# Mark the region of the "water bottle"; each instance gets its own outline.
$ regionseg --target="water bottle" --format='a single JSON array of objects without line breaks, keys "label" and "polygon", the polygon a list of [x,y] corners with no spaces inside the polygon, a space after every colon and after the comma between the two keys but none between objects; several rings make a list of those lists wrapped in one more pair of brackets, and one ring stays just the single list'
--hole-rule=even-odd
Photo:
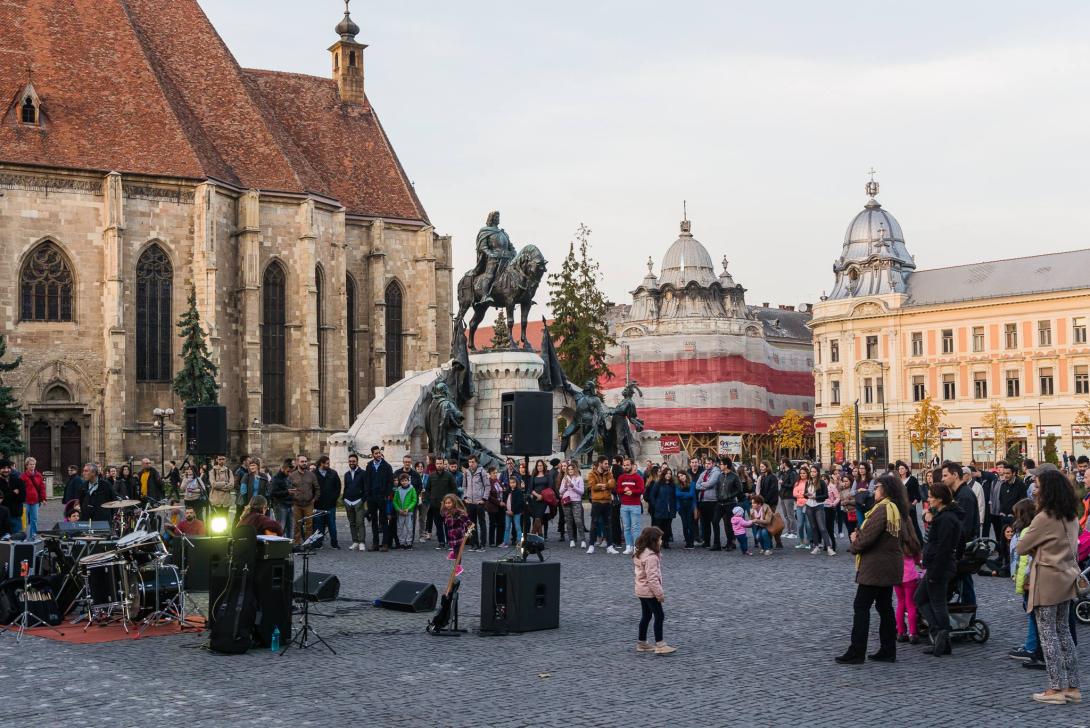
[{"label": "water bottle", "polygon": [[271,646],[270,648],[273,653],[280,651],[280,631],[278,626],[276,626],[272,634],[271,639]]}]

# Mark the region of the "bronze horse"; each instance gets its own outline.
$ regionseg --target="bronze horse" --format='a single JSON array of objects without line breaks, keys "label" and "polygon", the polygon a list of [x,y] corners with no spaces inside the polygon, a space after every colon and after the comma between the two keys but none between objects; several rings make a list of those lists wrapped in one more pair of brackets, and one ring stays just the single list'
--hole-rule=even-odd
[{"label": "bronze horse", "polygon": [[468,350],[475,351],[475,333],[488,308],[492,307],[505,309],[509,336],[512,332],[512,319],[516,305],[521,306],[521,329],[519,342],[524,350],[534,350],[526,337],[529,311],[534,302],[533,298],[544,275],[547,263],[543,255],[535,245],[525,245],[497,277],[491,287],[493,306],[481,302],[481,297],[475,293],[475,271],[468,271],[460,280],[457,287],[457,295],[459,310],[455,320],[462,321],[467,311],[472,308],[474,312],[468,327]]}]

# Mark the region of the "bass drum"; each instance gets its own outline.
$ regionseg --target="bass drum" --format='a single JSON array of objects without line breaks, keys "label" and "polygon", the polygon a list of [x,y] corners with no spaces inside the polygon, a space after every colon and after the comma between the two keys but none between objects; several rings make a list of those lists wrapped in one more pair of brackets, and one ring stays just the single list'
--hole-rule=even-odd
[{"label": "bass drum", "polygon": [[131,568],[127,561],[118,558],[113,554],[103,554],[98,556],[111,557],[106,560],[81,560],[80,567],[83,573],[92,607],[105,607],[124,604],[126,600],[126,592],[132,576],[125,571]]},{"label": "bass drum", "polygon": [[[134,616],[145,616],[160,609],[178,595],[181,585],[181,578],[179,570],[173,566],[164,566],[157,569],[144,569],[139,572],[130,585],[130,607]],[[156,578],[158,574],[158,599],[156,595]]]}]

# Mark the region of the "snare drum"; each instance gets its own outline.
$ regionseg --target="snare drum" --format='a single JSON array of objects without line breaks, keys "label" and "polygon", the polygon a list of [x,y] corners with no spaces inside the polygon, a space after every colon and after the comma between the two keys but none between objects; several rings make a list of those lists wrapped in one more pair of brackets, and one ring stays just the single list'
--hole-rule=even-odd
[{"label": "snare drum", "polygon": [[140,530],[129,534],[117,540],[117,550],[127,558],[131,559],[141,566],[162,558],[166,557],[169,553],[159,533]]}]

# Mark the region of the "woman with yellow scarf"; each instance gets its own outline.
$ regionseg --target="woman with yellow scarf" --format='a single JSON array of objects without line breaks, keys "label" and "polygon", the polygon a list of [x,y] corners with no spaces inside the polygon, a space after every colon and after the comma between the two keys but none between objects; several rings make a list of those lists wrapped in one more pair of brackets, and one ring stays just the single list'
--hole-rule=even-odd
[{"label": "woman with yellow scarf", "polygon": [[858,530],[852,533],[850,549],[856,556],[856,591],[851,642],[847,651],[835,660],[842,664],[861,664],[865,662],[870,620],[870,608],[874,606],[880,618],[879,632],[880,646],[877,652],[869,655],[870,659],[885,662],[894,662],[896,658],[896,628],[893,606],[893,587],[903,581],[903,556],[906,542],[913,543],[917,537],[909,524],[906,488],[896,476],[886,475],[878,478],[874,492],[875,504],[866,514]]}]

